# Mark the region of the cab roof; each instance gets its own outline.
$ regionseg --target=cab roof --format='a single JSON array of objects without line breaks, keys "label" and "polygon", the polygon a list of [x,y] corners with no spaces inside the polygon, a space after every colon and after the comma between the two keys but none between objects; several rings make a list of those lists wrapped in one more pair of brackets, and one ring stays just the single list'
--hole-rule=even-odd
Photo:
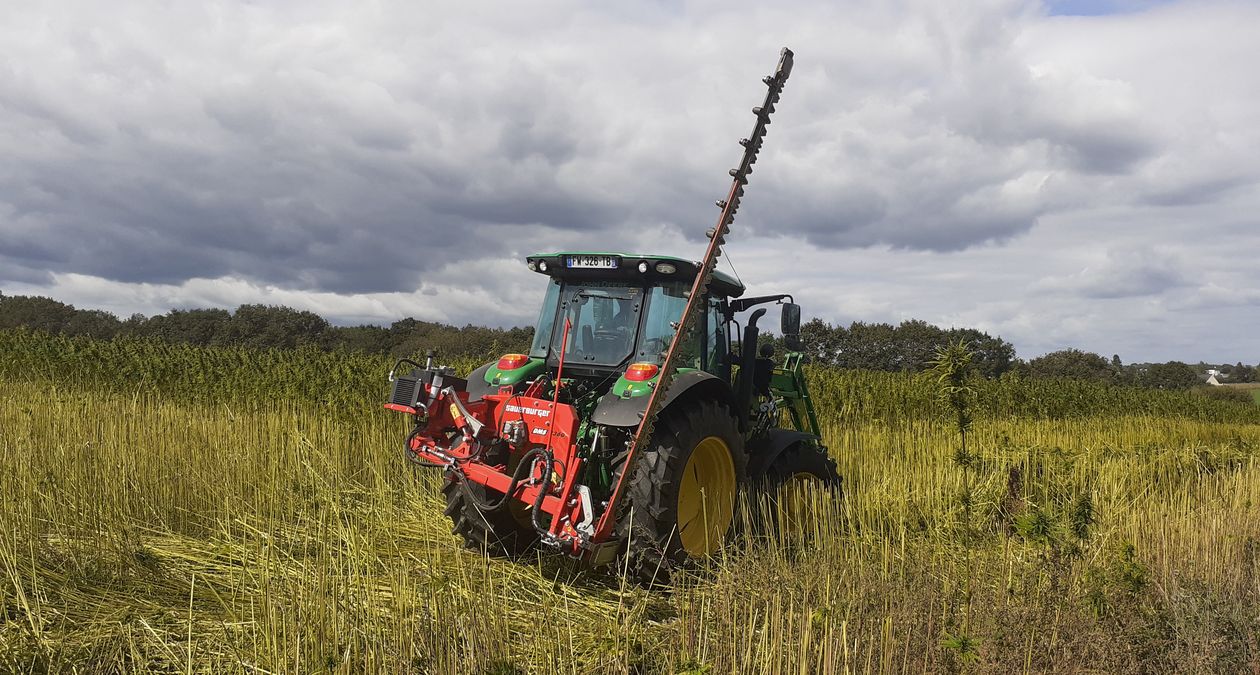
[{"label": "cab roof", "polygon": [[[561,279],[586,279],[647,281],[651,283],[659,283],[671,280],[693,282],[700,263],[672,256],[615,252],[557,252],[553,253],[537,253],[526,257],[530,270]],[[724,297],[740,297],[745,291],[745,286],[734,277],[720,270],[715,270],[709,288],[709,294]],[[640,263],[647,263],[647,272],[640,272]],[[675,269],[669,273],[669,266]]]}]

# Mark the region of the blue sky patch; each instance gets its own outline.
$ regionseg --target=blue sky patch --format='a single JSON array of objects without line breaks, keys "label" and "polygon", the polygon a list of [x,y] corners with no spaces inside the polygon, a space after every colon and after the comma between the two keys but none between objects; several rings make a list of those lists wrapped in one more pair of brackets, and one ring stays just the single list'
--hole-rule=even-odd
[{"label": "blue sky patch", "polygon": [[1046,5],[1052,15],[1083,16],[1092,16],[1131,13],[1142,11],[1159,5],[1168,4],[1174,0],[1046,0]]}]

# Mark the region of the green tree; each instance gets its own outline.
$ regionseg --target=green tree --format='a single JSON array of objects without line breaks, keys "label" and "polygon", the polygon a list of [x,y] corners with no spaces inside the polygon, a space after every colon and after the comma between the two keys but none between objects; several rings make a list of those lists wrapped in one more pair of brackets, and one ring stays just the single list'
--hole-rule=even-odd
[{"label": "green tree", "polygon": [[1255,381],[1256,377],[1256,369],[1239,362],[1233,367],[1231,374],[1231,382],[1238,383],[1250,383]]},{"label": "green tree", "polygon": [[899,369],[896,356],[895,329],[891,324],[877,323],[854,322],[848,329],[845,339],[841,345],[841,351],[837,366],[853,369],[893,371]]},{"label": "green tree", "polygon": [[1199,373],[1194,367],[1182,362],[1173,361],[1160,364],[1151,364],[1138,373],[1137,385],[1157,389],[1178,390],[1191,388],[1200,384]]},{"label": "green tree", "polygon": [[230,344],[252,347],[268,347],[291,348],[308,345],[324,347],[324,334],[330,323],[315,313],[286,307],[251,304],[239,306],[234,313],[225,335],[221,339]]},{"label": "green tree", "polygon": [[804,323],[801,328],[801,341],[803,345],[803,350],[811,362],[822,365],[837,365],[841,350],[847,332],[842,326],[833,327],[820,319],[814,318]]},{"label": "green tree", "polygon": [[232,344],[230,333],[232,315],[225,309],[203,309],[181,310],[176,309],[164,315],[153,316],[147,319],[133,316],[127,323],[127,332],[133,335],[147,337],[154,337],[174,342],[180,342],[201,345]]},{"label": "green tree", "polygon": [[1028,364],[1030,374],[1037,377],[1060,377],[1084,380],[1109,381],[1114,379],[1113,370],[1107,359],[1097,354],[1071,348],[1049,353],[1031,360]]},{"label": "green tree", "polygon": [[30,296],[0,296],[0,329],[21,327],[55,334],[59,334],[66,325],[73,317],[76,311],[74,307],[46,297]]},{"label": "green tree", "polygon": [[928,368],[937,356],[937,351],[948,341],[946,331],[921,320],[914,319],[904,321],[893,330],[893,350],[888,370],[918,372]]},{"label": "green tree", "polygon": [[98,310],[79,310],[70,305],[46,297],[34,296],[0,296],[0,329],[23,327],[55,334],[88,336],[98,338],[113,338],[123,325],[113,314]]},{"label": "green tree", "polygon": [[1012,344],[1003,340],[999,337],[994,337],[976,329],[964,328],[966,329],[949,329],[939,346],[962,342],[966,344],[972,356],[969,368],[989,379],[999,377],[1013,368],[1015,364],[1015,351]]},{"label": "green tree", "polygon": [[328,341],[328,346],[332,348],[364,353],[389,353],[394,345],[393,335],[389,329],[380,326],[366,325],[347,327],[332,327],[327,331]]}]

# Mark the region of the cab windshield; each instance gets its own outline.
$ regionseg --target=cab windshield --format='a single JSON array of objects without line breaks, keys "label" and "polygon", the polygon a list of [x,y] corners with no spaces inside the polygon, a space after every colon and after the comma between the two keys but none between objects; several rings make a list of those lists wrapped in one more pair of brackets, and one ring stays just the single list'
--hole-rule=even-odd
[{"label": "cab windshield", "polygon": [[529,354],[530,358],[543,358],[547,357],[559,301],[561,285],[558,279],[550,279],[536,325]]},{"label": "cab windshield", "polygon": [[631,355],[638,330],[640,312],[643,302],[643,289],[622,283],[593,281],[565,284],[559,294],[558,318],[550,334],[550,350],[552,355],[559,355],[565,332],[565,319],[570,322],[565,360],[566,364],[590,366],[619,366]]},{"label": "cab windshield", "polygon": [[[661,364],[676,332],[675,324],[680,320],[688,300],[691,284],[674,282],[651,287],[648,291],[649,295],[648,308],[636,354],[636,361]],[[675,363],[680,366],[691,367],[698,365],[691,363],[696,351],[689,342],[680,346],[680,352]],[[699,332],[693,331],[693,338]]]}]

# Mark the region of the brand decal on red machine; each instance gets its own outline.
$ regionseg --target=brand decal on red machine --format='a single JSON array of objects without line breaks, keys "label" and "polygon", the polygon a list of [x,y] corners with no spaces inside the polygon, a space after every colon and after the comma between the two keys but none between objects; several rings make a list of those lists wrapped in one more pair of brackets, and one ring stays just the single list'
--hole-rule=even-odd
[{"label": "brand decal on red machine", "polygon": [[552,411],[536,408],[531,408],[508,404],[504,408],[506,412],[515,413],[527,414],[539,417],[549,417]]}]

